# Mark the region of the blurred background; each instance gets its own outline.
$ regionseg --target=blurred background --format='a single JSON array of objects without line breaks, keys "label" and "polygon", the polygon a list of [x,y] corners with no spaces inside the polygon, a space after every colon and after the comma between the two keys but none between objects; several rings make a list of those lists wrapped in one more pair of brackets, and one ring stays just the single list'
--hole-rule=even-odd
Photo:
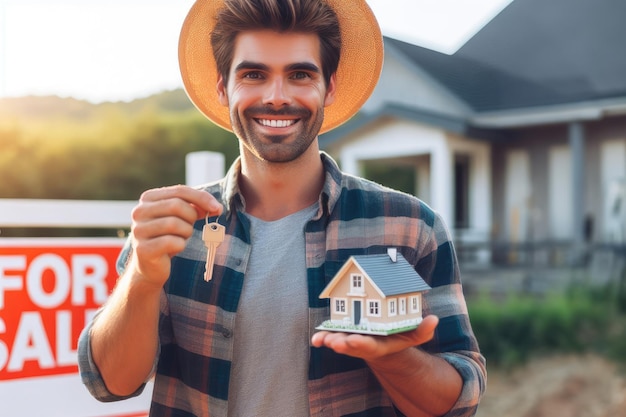
[{"label": "blurred background", "polygon": [[[379,85],[360,113],[346,124],[320,137],[320,147],[337,159],[343,169],[415,195],[440,212],[452,230],[473,325],[490,369],[488,388],[479,417],[597,416],[626,416],[626,268],[626,55],[624,51],[626,4],[623,0],[369,0],[385,35],[385,62]],[[147,188],[185,182],[185,156],[191,152],[210,151],[223,154],[228,167],[238,154],[237,139],[199,115],[184,93],[177,66],[177,38],[183,20],[193,0],[0,0],[0,238],[124,236],[128,227],[66,228],[3,224],[3,202],[26,199],[133,201]]]}]

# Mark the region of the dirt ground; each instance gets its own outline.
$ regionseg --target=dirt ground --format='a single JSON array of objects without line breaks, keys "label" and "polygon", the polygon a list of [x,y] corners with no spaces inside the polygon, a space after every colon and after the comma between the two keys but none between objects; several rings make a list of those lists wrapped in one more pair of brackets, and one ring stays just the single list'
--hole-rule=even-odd
[{"label": "dirt ground", "polygon": [[626,417],[626,373],[615,365],[599,357],[590,355],[535,359],[523,367],[508,373],[501,371],[490,371],[486,392],[476,417]]}]

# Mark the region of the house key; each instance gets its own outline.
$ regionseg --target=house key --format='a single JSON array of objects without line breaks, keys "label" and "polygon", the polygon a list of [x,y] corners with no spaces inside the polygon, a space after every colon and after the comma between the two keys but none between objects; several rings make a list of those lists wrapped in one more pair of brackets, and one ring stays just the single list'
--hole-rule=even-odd
[{"label": "house key", "polygon": [[208,215],[205,219],[205,224],[203,228],[202,238],[207,248],[207,257],[205,269],[204,279],[206,282],[210,281],[212,277],[216,251],[217,247],[223,242],[225,235],[225,227],[216,222],[208,223]]}]

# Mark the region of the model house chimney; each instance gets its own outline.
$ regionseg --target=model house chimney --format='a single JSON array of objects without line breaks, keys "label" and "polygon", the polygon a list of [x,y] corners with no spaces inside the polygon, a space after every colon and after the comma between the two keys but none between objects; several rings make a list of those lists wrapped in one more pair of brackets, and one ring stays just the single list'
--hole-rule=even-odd
[{"label": "model house chimney", "polygon": [[397,248],[388,248],[387,251],[388,255],[393,263],[397,262]]}]

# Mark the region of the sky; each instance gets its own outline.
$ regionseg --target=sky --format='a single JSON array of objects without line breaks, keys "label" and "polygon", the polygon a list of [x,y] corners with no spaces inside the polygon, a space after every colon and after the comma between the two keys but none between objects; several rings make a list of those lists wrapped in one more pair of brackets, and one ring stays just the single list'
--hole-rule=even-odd
[{"label": "sky", "polygon": [[[129,100],[150,95],[160,91],[182,87],[177,62],[177,43],[181,25],[194,0],[0,0],[0,97],[13,97],[29,95],[51,95],[68,96],[93,102]],[[513,0],[366,0],[378,18],[384,35],[399,39],[444,53],[452,54]]]}]

